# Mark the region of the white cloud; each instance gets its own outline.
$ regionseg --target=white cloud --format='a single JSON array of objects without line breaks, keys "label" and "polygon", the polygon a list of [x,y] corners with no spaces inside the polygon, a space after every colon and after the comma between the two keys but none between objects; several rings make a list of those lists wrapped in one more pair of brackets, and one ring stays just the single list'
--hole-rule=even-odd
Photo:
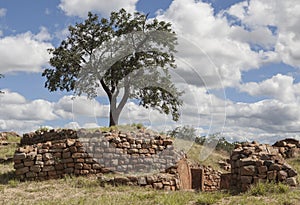
[{"label": "white cloud", "polygon": [[6,16],[7,10],[6,8],[0,8],[0,17],[2,17]]},{"label": "white cloud", "polygon": [[[259,68],[263,63],[276,60],[276,56],[271,52],[256,52],[252,50],[248,42],[244,39],[243,35],[253,39],[253,41],[264,42],[265,38],[260,37],[261,32],[266,35],[272,33],[262,29],[252,33],[246,31],[238,32],[237,28],[230,26],[226,18],[222,15],[215,16],[211,5],[205,3],[200,1],[188,0],[174,0],[168,9],[163,13],[161,12],[158,18],[171,22],[179,38],[178,55],[179,59],[190,65],[189,67],[200,76],[208,88],[220,88],[229,86],[233,87],[238,85],[241,80],[241,72],[246,70]],[[180,64],[178,73],[185,69],[185,77],[193,75],[187,65]],[[276,40],[272,39],[264,43],[268,46],[271,46],[272,42]],[[200,82],[198,80],[195,84]]]},{"label": "white cloud", "polygon": [[36,35],[34,36],[34,40],[35,39],[41,42],[46,41],[48,41],[52,39],[51,34],[49,33],[47,28],[45,27],[40,27],[40,32]]},{"label": "white cloud", "polygon": [[34,35],[30,32],[28,32],[14,36],[6,36],[0,39],[0,56],[1,62],[0,69],[0,73],[15,72],[19,71],[32,72],[40,72],[43,65],[46,65],[50,57],[49,53],[48,53],[47,49],[53,47],[50,43],[46,43],[39,40],[45,40],[47,36],[43,28],[40,34]]},{"label": "white cloud", "polygon": [[270,133],[280,133],[284,132],[286,133],[290,132],[299,131],[300,122],[300,118],[299,103],[295,102],[285,103],[272,99],[252,103],[231,103],[227,105],[226,110],[226,127],[230,128],[235,127],[239,130],[249,131],[250,134],[252,129],[254,129]]},{"label": "white cloud", "polygon": [[[299,14],[300,5],[299,1],[295,0],[288,0],[284,1],[276,0],[271,1],[271,0],[266,1],[264,0],[250,0],[249,4],[245,2],[234,5],[226,12],[238,18],[244,26],[245,25],[255,31],[262,30],[256,34],[262,33],[261,35],[256,35],[255,39],[260,39],[260,36],[264,36],[265,30],[269,26],[273,26],[276,30],[275,35],[276,38],[274,43],[271,42],[275,39],[270,37],[268,43],[271,43],[275,49],[275,51],[283,62],[292,66],[300,68],[300,49],[299,51],[300,43],[300,12]],[[260,42],[263,46],[265,41],[261,40]],[[248,39],[252,37],[249,35]]]},{"label": "white cloud", "polygon": [[31,101],[27,101],[24,96],[23,96],[18,93],[9,91],[10,90],[4,90],[5,93],[0,95],[0,130],[12,130],[20,132],[25,132],[34,130],[44,125],[45,121],[50,120],[55,120],[59,118],[54,112],[53,108],[54,104],[45,100],[39,99]]},{"label": "white cloud", "polygon": [[78,16],[84,18],[86,18],[87,14],[89,11],[98,12],[106,16],[110,14],[110,12],[118,10],[122,8],[126,9],[127,11],[131,12],[135,11],[135,6],[138,1],[139,0],[112,0],[108,1],[102,0],[91,0],[87,1],[77,0],[61,0],[61,3],[59,4],[59,8],[63,10],[68,16]]},{"label": "white cloud", "polygon": [[36,121],[45,120],[53,120],[57,118],[57,117],[53,112],[53,104],[47,101],[40,99],[35,100],[28,102],[27,102],[23,96],[17,93],[8,91],[9,90],[4,90],[5,93],[0,96],[0,113],[1,119],[7,120],[11,119],[20,120],[38,120]]},{"label": "white cloud", "polygon": [[73,98],[73,96],[64,96],[56,103],[55,108],[55,113],[56,113],[63,118],[70,119],[75,118],[79,118],[80,116],[89,117],[107,117],[108,115],[108,106],[106,105],[101,104],[97,101],[95,100],[91,100],[83,96],[81,96]]},{"label": "white cloud", "polygon": [[240,90],[249,94],[253,96],[265,96],[269,97],[274,98],[282,102],[294,102],[299,101],[300,97],[300,84],[294,84],[294,78],[290,76],[279,74],[278,74],[269,79],[267,79],[259,83],[253,82],[246,83],[242,85],[241,84]]}]

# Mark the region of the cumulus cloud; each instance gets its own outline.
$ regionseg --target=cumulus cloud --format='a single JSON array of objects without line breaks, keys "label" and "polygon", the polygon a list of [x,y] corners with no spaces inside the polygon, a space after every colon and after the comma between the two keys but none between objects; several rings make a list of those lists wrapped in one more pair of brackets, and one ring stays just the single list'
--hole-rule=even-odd
[{"label": "cumulus cloud", "polygon": [[14,36],[6,36],[0,39],[0,56],[1,62],[0,69],[0,73],[15,72],[19,71],[32,72],[40,72],[43,65],[46,65],[50,57],[49,52],[48,54],[47,49],[53,47],[50,43],[43,42],[43,40],[49,39],[49,34],[48,36],[45,28],[42,28],[39,34],[35,35],[30,32],[28,32]]},{"label": "cumulus cloud", "polygon": [[45,121],[53,120],[57,120],[58,116],[54,112],[53,108],[54,104],[48,101],[40,99],[35,100],[31,101],[27,101],[24,96],[18,93],[9,91],[10,90],[4,90],[5,93],[0,95],[0,130],[12,130],[22,132],[31,131],[40,127],[43,126]]},{"label": "cumulus cloud", "polygon": [[76,96],[78,97],[70,96],[64,96],[56,103],[54,108],[56,113],[63,118],[72,118],[81,116],[92,117],[107,117],[108,115],[108,105],[104,105],[95,100],[91,100],[84,96]]},{"label": "cumulus cloud", "polygon": [[278,74],[270,78],[258,83],[256,82],[251,82],[241,85],[240,90],[249,94],[253,96],[264,96],[277,99],[278,100],[282,102],[292,102],[299,101],[300,93],[300,85],[299,83],[295,84],[294,82],[294,78],[291,76],[284,75],[280,74]]},{"label": "cumulus cloud", "polygon": [[78,16],[84,18],[86,17],[89,11],[98,12],[106,16],[110,14],[110,12],[118,10],[122,8],[126,9],[127,11],[131,12],[135,11],[135,6],[138,1],[139,0],[109,0],[111,1],[99,0],[82,1],[80,0],[61,0],[59,7],[61,9],[69,16]]},{"label": "cumulus cloud", "polygon": [[[208,4],[200,1],[188,0],[174,0],[170,6],[165,12],[161,12],[158,18],[171,22],[179,38],[178,55],[178,59],[187,64],[195,71],[196,71],[208,88],[220,88],[229,86],[232,87],[237,86],[241,80],[241,73],[247,70],[259,68],[263,63],[275,60],[276,56],[272,51],[264,52],[257,52],[252,50],[248,42],[242,38],[251,38],[255,41],[260,42],[266,40],[260,37],[261,32],[273,36],[270,31],[261,29],[256,32],[250,33],[245,30],[240,28],[246,37],[243,37],[236,27],[232,27],[226,18],[221,14],[215,15],[212,7]],[[180,64],[178,72],[182,72],[186,76],[193,76],[192,72],[188,72],[188,66]],[[275,40],[271,38],[266,44],[268,46]],[[193,79],[201,86],[200,80]]]},{"label": "cumulus cloud", "polygon": [[284,103],[277,100],[272,99],[268,99],[253,103],[232,103],[227,105],[226,110],[226,125],[229,127],[239,127],[239,130],[248,130],[251,128],[259,129],[261,132],[264,131],[269,133],[284,132],[297,132],[300,124],[300,112],[298,108],[300,104],[295,102],[288,103]]},{"label": "cumulus cloud", "polygon": [[[250,32],[256,31],[260,30],[261,36],[270,36],[270,34],[266,35],[266,29],[268,29],[275,34],[276,38],[274,43],[274,38],[270,38],[266,41],[258,41],[263,46],[267,41],[269,45],[273,44],[274,50],[278,55],[283,62],[292,66],[299,67],[300,63],[300,52],[299,48],[300,44],[300,29],[298,25],[300,24],[300,13],[298,12],[300,8],[300,3],[296,0],[288,0],[284,1],[276,0],[272,1],[256,0],[247,1],[234,5],[225,12],[237,18],[241,23],[242,27],[246,27],[251,30]],[[248,40],[254,37],[248,36]],[[259,39],[258,35],[255,39]]]}]

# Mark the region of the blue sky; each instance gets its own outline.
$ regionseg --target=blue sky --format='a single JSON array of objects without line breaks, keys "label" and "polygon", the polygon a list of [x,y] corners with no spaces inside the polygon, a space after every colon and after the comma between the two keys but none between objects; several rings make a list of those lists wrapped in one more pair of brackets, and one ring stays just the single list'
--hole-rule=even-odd
[{"label": "blue sky", "polygon": [[250,0],[246,1],[234,0],[225,1],[219,0],[205,0],[201,1],[187,0],[131,0],[91,1],[69,0],[11,1],[0,0],[0,72],[6,76],[0,80],[0,88],[6,92],[0,96],[0,131],[16,131],[20,133],[31,131],[43,126],[58,127],[87,127],[107,125],[108,104],[104,94],[91,103],[84,98],[71,99],[72,93],[60,92],[50,93],[44,86],[45,80],[41,75],[43,69],[47,68],[49,57],[47,48],[57,47],[68,34],[67,26],[83,21],[89,9],[101,16],[107,17],[111,11],[125,8],[129,11],[137,11],[148,13],[150,17],[171,22],[179,38],[178,69],[174,75],[178,77],[175,81],[178,88],[185,90],[182,118],[178,123],[172,123],[169,116],[164,116],[153,110],[146,110],[136,105],[134,101],[129,101],[121,116],[121,123],[141,122],[154,129],[163,130],[170,129],[175,126],[188,124],[197,127],[200,134],[220,132],[225,136],[234,140],[259,139],[272,142],[281,137],[297,137],[300,125],[300,85],[299,81],[300,55],[300,16],[299,12],[300,4],[297,0],[278,1]]}]

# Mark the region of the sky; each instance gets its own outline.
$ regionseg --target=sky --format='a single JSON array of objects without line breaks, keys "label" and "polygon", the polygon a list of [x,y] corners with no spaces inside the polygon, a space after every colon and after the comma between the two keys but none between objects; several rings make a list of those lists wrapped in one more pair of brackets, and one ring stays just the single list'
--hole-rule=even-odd
[{"label": "sky", "polygon": [[94,100],[88,100],[84,96],[73,98],[73,92],[49,92],[44,86],[46,79],[40,75],[45,68],[50,68],[49,62],[50,56],[46,49],[57,47],[68,34],[68,26],[85,20],[89,10],[103,17],[108,17],[111,11],[116,11],[123,8],[130,12],[138,11],[149,15],[150,20],[154,18],[170,22],[178,37],[178,44],[176,57],[177,69],[172,74],[174,82],[179,89],[184,91],[180,121],[173,123],[170,116],[163,115],[154,110],[147,110],[137,105],[135,101],[130,100],[124,108],[120,120],[121,124],[142,123],[154,130],[165,131],[178,126],[189,125],[196,128],[199,135],[218,133],[233,141],[255,140],[272,143],[279,139],[288,137],[299,138],[300,124],[300,72],[300,2],[296,0],[249,0],[245,1],[235,0],[121,0],[92,0],[88,1],[72,0],[44,0],[34,1],[0,0],[0,73],[4,74],[5,78],[0,79],[0,89],[5,93],[0,95],[0,131],[15,131],[19,133],[29,132],[44,127],[59,128],[63,127],[68,128],[106,126],[108,122],[108,101],[103,92]]}]

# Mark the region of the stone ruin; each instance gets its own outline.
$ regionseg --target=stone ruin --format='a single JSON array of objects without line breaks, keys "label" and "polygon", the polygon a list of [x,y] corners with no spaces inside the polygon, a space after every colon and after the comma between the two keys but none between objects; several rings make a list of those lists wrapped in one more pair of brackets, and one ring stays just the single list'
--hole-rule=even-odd
[{"label": "stone ruin", "polygon": [[[282,182],[292,186],[297,186],[297,173],[291,166],[286,163],[284,158],[291,158],[299,155],[300,145],[299,141],[292,139],[287,139],[276,142],[273,146],[265,144],[258,144],[257,142],[238,144],[233,151],[229,160],[230,166],[226,163],[221,162],[231,169],[231,173],[224,174],[209,167],[193,164],[186,158],[185,154],[174,149],[173,140],[166,136],[151,133],[141,130],[134,132],[102,132],[98,131],[90,132],[83,129],[78,131],[70,130],[52,130],[44,132],[37,132],[24,134],[21,140],[21,145],[16,151],[13,159],[16,176],[22,180],[43,180],[60,178],[66,175],[86,176],[95,175],[104,183],[116,185],[122,184],[129,185],[135,185],[165,190],[193,189],[204,191],[213,191],[221,189],[236,189],[245,192],[253,183],[271,181]],[[111,177],[107,177],[105,173],[116,173]]]},{"label": "stone ruin", "polygon": [[[287,149],[295,146],[287,146],[288,148],[281,149],[282,147],[271,146],[266,144],[258,144],[257,142],[248,143],[238,144],[232,152],[230,159],[231,163],[231,173],[222,176],[221,183],[221,188],[232,188],[238,190],[245,191],[253,184],[260,182],[265,182],[269,181],[282,182],[287,184],[291,186],[296,186],[297,184],[296,175],[297,177],[297,172],[289,165],[285,161],[284,157]],[[286,143],[281,144],[286,146]]]},{"label": "stone ruin", "polygon": [[[81,175],[85,176],[96,175],[104,182],[116,185],[121,184],[132,185],[136,185],[166,190],[191,189],[196,189],[204,191],[211,191],[220,189],[220,181],[221,173],[216,171],[209,167],[191,165],[186,158],[184,153],[176,151],[174,148],[172,139],[166,136],[151,133],[141,130],[134,132],[103,132],[97,131],[91,132],[82,129],[78,131],[70,130],[52,130],[44,132],[37,132],[24,134],[21,140],[21,145],[16,151],[14,157],[14,165],[16,176],[22,180],[43,180],[60,178],[66,175],[72,174],[77,176]],[[105,173],[115,173],[114,177],[110,178],[106,177]]]}]

